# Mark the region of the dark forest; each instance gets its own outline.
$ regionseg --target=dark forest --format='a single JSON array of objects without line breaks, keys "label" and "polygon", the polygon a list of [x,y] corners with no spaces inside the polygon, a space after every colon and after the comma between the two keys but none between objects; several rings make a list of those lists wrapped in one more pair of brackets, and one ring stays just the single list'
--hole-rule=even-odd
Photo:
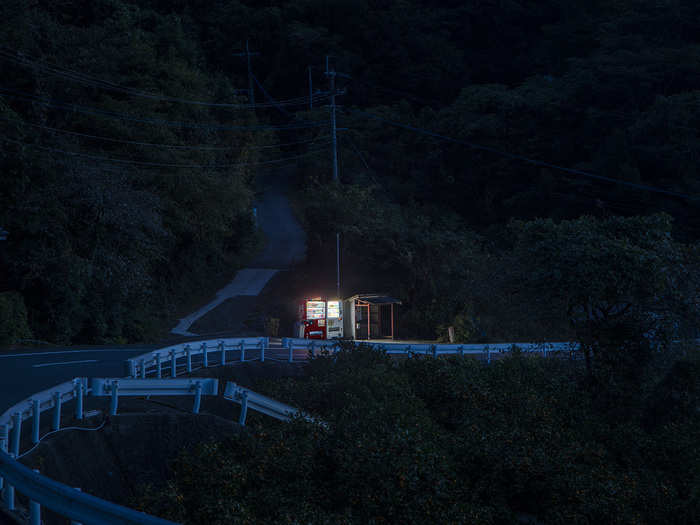
[{"label": "dark forest", "polygon": [[[698,337],[700,268],[700,5],[697,1],[587,0],[297,0],[293,1],[177,0],[2,0],[0,6],[0,226],[10,233],[0,244],[0,345],[34,339],[59,344],[155,342],[195,295],[234,274],[262,245],[251,211],[262,180],[271,175],[289,179],[294,206],[308,234],[310,256],[334,253],[336,231],[343,240],[343,251],[402,301],[401,335],[444,342],[450,325],[458,342],[581,341],[586,358],[578,365],[539,363],[518,354],[487,370],[456,360],[395,362],[365,350],[312,361],[306,381],[261,384],[270,395],[289,396],[333,423],[332,432],[303,423],[265,428],[177,460],[167,489],[149,491],[136,503],[189,523],[694,523],[700,518],[700,369],[696,350],[673,343]],[[327,62],[337,73],[340,180],[332,181]],[[234,498],[237,506],[195,492],[203,485]],[[218,478],[196,478],[224,460],[227,471]],[[346,410],[335,412],[323,399],[344,400]],[[388,460],[398,469],[384,477],[377,474]],[[250,47],[253,77],[247,75],[245,47]]]}]

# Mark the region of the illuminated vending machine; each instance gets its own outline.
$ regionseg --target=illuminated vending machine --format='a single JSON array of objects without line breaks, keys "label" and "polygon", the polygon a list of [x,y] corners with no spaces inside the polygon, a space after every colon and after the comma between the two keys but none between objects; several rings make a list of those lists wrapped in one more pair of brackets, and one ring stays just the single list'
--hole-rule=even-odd
[{"label": "illuminated vending machine", "polygon": [[343,326],[343,316],[342,301],[338,300],[329,300],[327,303],[327,330],[326,334],[328,339],[343,338],[344,333]]},{"label": "illuminated vending machine", "polygon": [[299,319],[297,336],[301,338],[310,339],[326,339],[339,338],[343,336],[342,306],[341,301],[326,301],[320,298],[308,299],[300,301],[298,315]]}]

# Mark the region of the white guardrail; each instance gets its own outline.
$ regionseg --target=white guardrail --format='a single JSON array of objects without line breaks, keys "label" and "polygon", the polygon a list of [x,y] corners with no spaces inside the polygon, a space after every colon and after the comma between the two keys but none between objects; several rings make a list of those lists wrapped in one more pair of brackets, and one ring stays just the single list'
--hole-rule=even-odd
[{"label": "white guardrail", "polygon": [[[435,344],[429,343],[365,342],[358,340],[353,344],[364,344],[383,351],[390,355],[427,355],[435,357],[442,355],[475,355],[484,357],[489,364],[493,354],[502,354],[512,351],[515,346],[524,353],[540,353],[545,357],[549,354],[568,354],[571,358],[580,348],[580,344],[572,342],[515,343],[479,344]],[[320,350],[335,352],[339,350],[342,340],[315,340],[296,338],[282,338],[282,346],[287,349],[289,362],[293,362],[293,351],[298,350],[306,350],[313,352]]]},{"label": "white guardrail", "polygon": [[[193,413],[198,413],[202,395],[216,395],[219,381],[207,378],[175,379],[179,374],[192,372],[201,368],[251,361],[265,361],[265,353],[270,347],[268,337],[256,338],[231,338],[191,342],[169,346],[128,359],[125,363],[126,378],[93,378],[90,390],[86,378],[76,378],[34,395],[14,405],[0,416],[0,482],[5,508],[15,511],[15,488],[29,498],[29,524],[40,525],[42,505],[76,523],[165,525],[171,522],[111,503],[45,477],[19,463],[22,422],[32,418],[31,440],[33,445],[39,444],[40,419],[42,412],[52,411],[52,433],[60,430],[62,404],[75,400],[75,419],[83,420],[83,400],[85,395],[111,396],[110,414],[117,414],[118,396],[194,395]],[[573,355],[580,347],[575,343],[417,344],[382,342],[364,343],[392,355],[479,355],[490,363],[492,354],[510,352],[514,346],[527,353],[538,352],[545,356],[552,353]],[[290,420],[296,413],[311,421],[317,421],[295,408],[228,382],[223,397],[241,404],[240,424],[244,425],[248,407],[281,420]],[[317,350],[339,351],[340,342],[289,338],[284,338],[281,344],[289,362],[294,362],[294,350],[306,350],[313,353]]]},{"label": "white guardrail", "polygon": [[228,400],[241,404],[241,411],[239,419],[240,424],[245,425],[247,410],[249,407],[255,410],[268,415],[278,420],[287,421],[300,412],[299,410],[295,408],[277,401],[273,399],[244,388],[233,382],[227,382],[223,397]]},{"label": "white guardrail", "polygon": [[[127,378],[96,378],[91,385],[95,390],[88,389],[88,378],[77,378],[36,394],[12,406],[0,416],[0,489],[2,493],[2,503],[7,510],[15,511],[15,489],[29,498],[29,524],[37,525],[41,524],[41,506],[45,507],[77,523],[115,525],[133,524],[162,525],[174,523],[111,503],[45,477],[19,463],[23,421],[32,418],[31,442],[35,445],[42,441],[39,437],[41,413],[52,411],[52,433],[60,430],[62,405],[75,399],[75,419],[83,420],[83,399],[86,394],[111,396],[110,413],[116,414],[119,395],[193,395],[195,399],[193,412],[198,413],[201,395],[216,395],[219,382],[215,379],[174,379],[178,374],[191,372],[200,368],[254,360],[265,361],[265,351],[269,346],[269,338],[230,338],[200,341],[168,346],[125,361]],[[246,358],[246,352],[257,350],[255,358]],[[170,378],[160,380],[165,369]],[[232,352],[236,358],[230,360]],[[153,375],[156,379],[145,379]]]},{"label": "white guardrail", "polygon": [[[213,364],[220,366],[226,364],[231,352],[238,353],[236,361],[241,362],[256,360],[265,361],[265,351],[269,346],[269,337],[257,337],[255,338],[231,338],[200,341],[168,346],[127,360],[125,373],[129,377],[134,377],[146,378],[149,374],[161,379],[165,368],[170,377],[176,377],[179,371],[189,373],[195,368],[208,367],[211,359]],[[259,350],[259,357],[252,359],[246,359],[246,352],[250,350]]]}]

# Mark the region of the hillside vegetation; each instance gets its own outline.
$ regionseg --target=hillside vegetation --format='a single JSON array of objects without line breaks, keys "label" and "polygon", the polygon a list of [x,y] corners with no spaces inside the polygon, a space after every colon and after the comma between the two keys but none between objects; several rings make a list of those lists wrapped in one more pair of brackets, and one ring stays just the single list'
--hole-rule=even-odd
[{"label": "hillside vegetation", "polygon": [[671,368],[658,362],[644,373],[644,380],[626,384],[619,390],[611,384],[590,388],[583,368],[565,360],[514,355],[487,365],[470,358],[410,358],[402,361],[362,348],[314,359],[307,365],[307,377],[281,380],[255,387],[322,418],[324,425],[300,419],[282,424],[263,416],[243,434],[181,454],[173,464],[172,476],[166,485],[149,489],[137,500],[140,508],[186,524],[384,524],[500,524],[529,523],[552,524],[694,524],[700,519],[700,456],[697,451],[700,427],[699,361],[695,358],[678,360]]},{"label": "hillside vegetation", "polygon": [[[258,245],[250,214],[258,176],[282,166],[296,166],[297,197],[310,238],[312,256],[334,250],[336,230],[341,232],[343,249],[403,302],[398,334],[405,337],[442,338],[451,324],[462,341],[582,337],[582,321],[623,316],[635,323],[662,320],[679,332],[689,327],[694,316],[698,222],[698,23],[700,6],[688,0],[659,4],[629,0],[610,3],[573,0],[491,2],[373,1],[210,1],[100,0],[85,2],[11,0],[1,3],[0,92],[0,225],[11,233],[0,249],[1,297],[0,337],[5,342],[30,336],[62,343],[148,340],[197,293],[232,274]],[[338,77],[340,185],[332,184],[324,55],[333,67],[351,77]],[[253,52],[255,112],[247,98],[246,41]],[[308,65],[316,93],[313,108],[308,108]]]}]

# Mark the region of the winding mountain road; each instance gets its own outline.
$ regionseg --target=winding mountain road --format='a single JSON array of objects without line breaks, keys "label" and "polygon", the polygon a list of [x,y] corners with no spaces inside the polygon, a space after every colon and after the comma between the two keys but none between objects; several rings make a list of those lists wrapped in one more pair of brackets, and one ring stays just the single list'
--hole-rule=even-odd
[{"label": "winding mountain road", "polygon": [[49,349],[39,349],[17,353],[0,354],[0,413],[21,400],[31,397],[31,395],[77,377],[106,377],[124,377],[124,361],[130,357],[142,354],[161,345],[127,345],[129,346],[99,347],[53,347]]},{"label": "winding mountain road", "polygon": [[[258,224],[266,236],[266,245],[263,251],[251,264],[249,268],[240,270],[229,284],[219,291],[211,302],[181,320],[171,333],[185,336],[194,335],[187,330],[195,321],[230,299],[241,302],[241,307],[237,309],[240,319],[231,319],[231,331],[228,335],[237,337],[236,328],[242,324],[246,311],[250,310],[250,300],[256,297],[275,273],[303,261],[306,251],[306,235],[293,214],[285,193],[286,189],[284,179],[278,175],[263,181],[263,193],[256,203],[257,207]],[[124,375],[124,361],[130,357],[142,354],[163,345],[142,345],[63,347],[47,347],[19,352],[0,353],[0,414],[16,403],[36,393],[76,377],[120,377]]]}]

